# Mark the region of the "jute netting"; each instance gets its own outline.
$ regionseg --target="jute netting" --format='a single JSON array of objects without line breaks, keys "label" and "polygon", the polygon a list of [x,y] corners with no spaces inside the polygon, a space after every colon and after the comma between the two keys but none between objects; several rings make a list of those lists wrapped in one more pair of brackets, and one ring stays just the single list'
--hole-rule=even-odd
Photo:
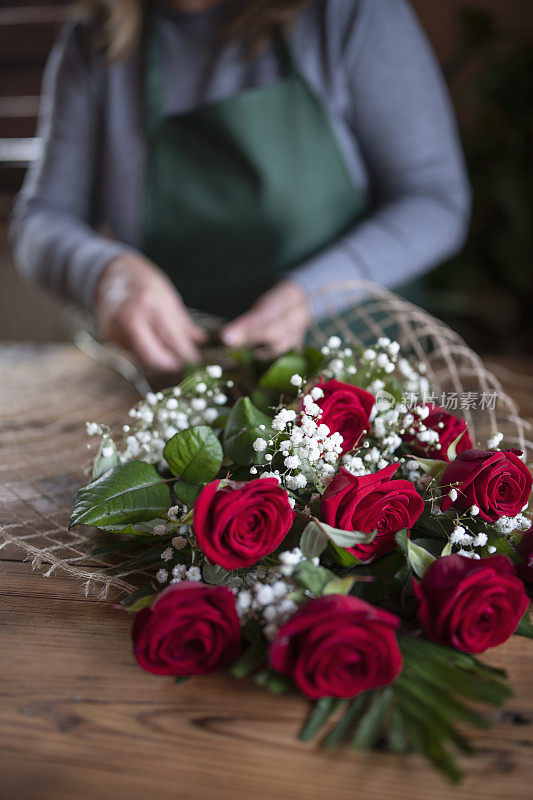
[{"label": "jute netting", "polygon": [[[126,421],[128,408],[140,398],[136,390],[118,374],[69,345],[53,345],[32,350],[29,346],[5,347],[0,356],[0,547],[21,549],[29,560],[47,576],[60,569],[83,582],[86,594],[102,599],[127,595],[152,578],[151,574],[124,566],[135,554],[90,556],[93,550],[106,544],[106,538],[91,528],[66,529],[78,487],[87,481],[86,469],[92,453],[86,450],[85,420],[95,420],[117,427]],[[533,457],[533,443],[529,424],[519,416],[516,404],[502,389],[500,382],[455,332],[422,309],[391,292],[367,282],[351,281],[329,286],[317,299],[327,312],[323,322],[310,327],[309,344],[322,347],[331,335],[339,335],[347,345],[371,345],[381,335],[398,340],[404,355],[424,364],[434,399],[439,405],[445,403],[450,411],[467,419],[472,440],[484,448],[493,432],[502,432],[505,447],[515,447],[525,452],[529,463]],[[337,314],[339,297],[347,310]],[[211,350],[209,360],[217,359],[217,350]]]}]

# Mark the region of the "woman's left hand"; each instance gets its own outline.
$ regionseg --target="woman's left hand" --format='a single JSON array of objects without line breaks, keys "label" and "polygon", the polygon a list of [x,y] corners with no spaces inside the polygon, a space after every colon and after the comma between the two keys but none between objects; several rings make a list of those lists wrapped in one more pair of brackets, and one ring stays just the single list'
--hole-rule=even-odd
[{"label": "woman's left hand", "polygon": [[248,311],[222,328],[221,337],[224,343],[233,347],[255,346],[261,348],[270,356],[276,356],[287,350],[300,347],[303,342],[307,328],[311,320],[311,312],[308,296],[302,288],[290,281],[282,281],[263,294]]}]

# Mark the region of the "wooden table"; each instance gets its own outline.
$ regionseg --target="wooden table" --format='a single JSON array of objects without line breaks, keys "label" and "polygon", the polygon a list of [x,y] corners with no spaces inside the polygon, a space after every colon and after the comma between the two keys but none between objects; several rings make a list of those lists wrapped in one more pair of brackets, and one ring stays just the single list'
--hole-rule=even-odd
[{"label": "wooden table", "polygon": [[[0,551],[1,586],[0,591],[1,659],[0,799],[5,800],[108,800],[149,800],[160,797],[206,800],[213,798],[268,800],[324,800],[425,798],[531,798],[533,780],[533,642],[517,637],[488,656],[486,661],[506,667],[516,692],[514,699],[495,717],[496,723],[490,731],[473,734],[479,754],[463,763],[469,772],[463,784],[454,790],[420,759],[350,751],[324,752],[295,740],[307,704],[297,696],[274,698],[251,683],[221,675],[191,680],[179,688],[171,678],[151,676],[138,668],[132,657],[129,636],[131,617],[111,603],[86,599],[78,582],[57,572],[48,580],[21,560],[21,552],[13,546]],[[67,345],[44,348],[20,347],[0,349],[0,485],[31,486],[35,480],[59,481],[73,493],[82,476],[85,419],[119,420],[136,397],[129,386]],[[524,373],[515,386],[527,402],[533,383],[524,364],[512,364]],[[31,510],[31,494],[24,501]]]}]

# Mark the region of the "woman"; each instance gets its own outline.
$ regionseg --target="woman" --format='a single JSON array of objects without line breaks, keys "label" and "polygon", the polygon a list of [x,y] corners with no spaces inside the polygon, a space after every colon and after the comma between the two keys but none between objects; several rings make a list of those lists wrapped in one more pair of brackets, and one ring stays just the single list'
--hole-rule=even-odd
[{"label": "woman", "polygon": [[110,0],[86,3],[96,12],[66,27],[54,49],[46,71],[40,132],[45,146],[41,158],[30,169],[15,209],[12,230],[19,271],[94,310],[105,334],[131,350],[147,366],[160,371],[177,371],[185,361],[197,361],[206,333],[192,320],[189,305],[227,318],[221,336],[230,345],[257,345],[278,353],[300,342],[311,317],[325,313],[319,290],[330,282],[360,277],[393,287],[417,277],[460,247],[468,222],[469,190],[453,117],[439,68],[406,0]]}]

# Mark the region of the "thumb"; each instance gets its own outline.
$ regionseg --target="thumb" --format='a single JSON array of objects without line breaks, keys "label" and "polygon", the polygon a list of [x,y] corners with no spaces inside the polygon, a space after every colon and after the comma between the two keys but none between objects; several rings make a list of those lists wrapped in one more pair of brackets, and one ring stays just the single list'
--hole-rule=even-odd
[{"label": "thumb", "polygon": [[257,325],[257,314],[253,311],[249,311],[242,315],[225,326],[221,332],[221,338],[224,343],[229,346],[238,347],[246,344],[250,342],[252,329]]}]

